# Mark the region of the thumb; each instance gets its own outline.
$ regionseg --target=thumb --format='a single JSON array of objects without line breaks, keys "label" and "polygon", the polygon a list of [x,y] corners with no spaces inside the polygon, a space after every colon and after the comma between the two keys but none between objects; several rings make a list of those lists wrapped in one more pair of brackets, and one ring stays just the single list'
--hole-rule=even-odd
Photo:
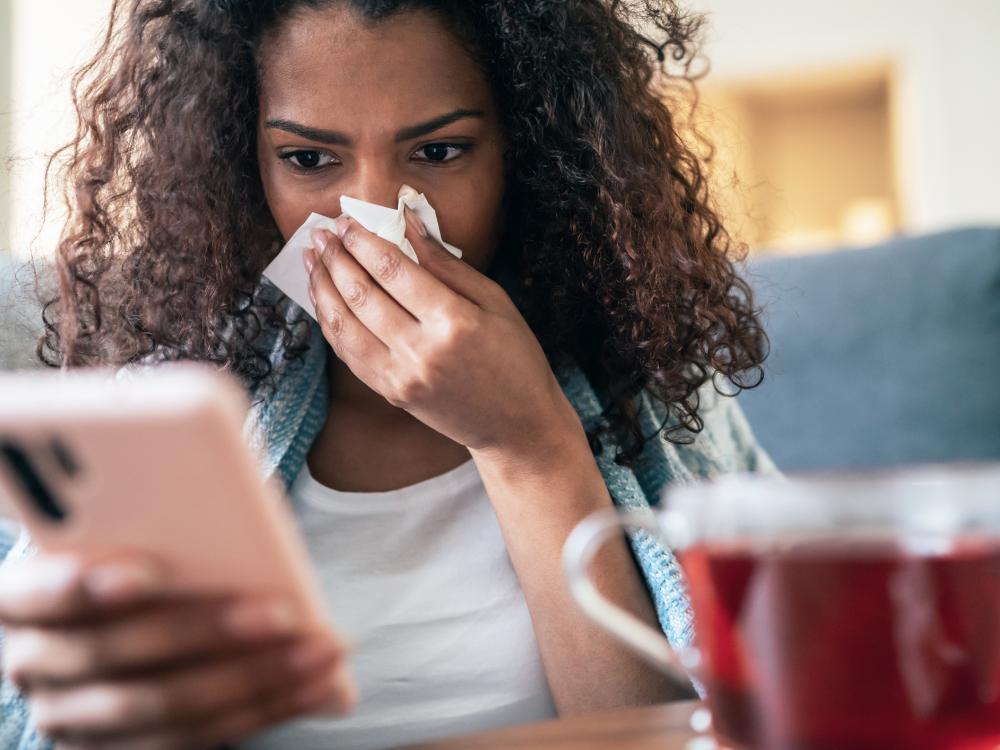
[{"label": "thumb", "polygon": [[3,565],[0,569],[0,620],[7,624],[33,624],[71,621],[90,614],[104,605],[116,605],[134,602],[155,589],[159,574],[151,561],[139,557],[100,562],[95,565],[88,565],[72,555],[44,555]]}]

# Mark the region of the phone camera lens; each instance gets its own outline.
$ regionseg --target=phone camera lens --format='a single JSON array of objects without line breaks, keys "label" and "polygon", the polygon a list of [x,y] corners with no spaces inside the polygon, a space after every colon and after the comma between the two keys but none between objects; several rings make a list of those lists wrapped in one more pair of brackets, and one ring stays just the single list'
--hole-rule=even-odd
[{"label": "phone camera lens", "polygon": [[34,509],[47,519],[56,522],[63,522],[67,516],[65,508],[59,503],[51,489],[45,482],[25,449],[9,438],[2,438],[0,442],[0,457]]}]

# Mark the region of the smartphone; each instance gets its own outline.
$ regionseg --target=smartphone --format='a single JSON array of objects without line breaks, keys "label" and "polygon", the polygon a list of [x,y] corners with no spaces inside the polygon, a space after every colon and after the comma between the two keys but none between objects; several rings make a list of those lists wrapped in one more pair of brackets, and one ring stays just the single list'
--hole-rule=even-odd
[{"label": "smartphone", "polygon": [[275,479],[262,479],[257,460],[241,431],[250,404],[236,379],[206,365],[165,363],[123,379],[106,370],[34,371],[0,375],[0,503],[28,528],[37,547],[46,552],[69,552],[88,560],[137,549],[153,555],[165,568],[167,593],[203,593],[281,595],[291,599],[306,631],[332,631],[319,588],[283,492]]}]

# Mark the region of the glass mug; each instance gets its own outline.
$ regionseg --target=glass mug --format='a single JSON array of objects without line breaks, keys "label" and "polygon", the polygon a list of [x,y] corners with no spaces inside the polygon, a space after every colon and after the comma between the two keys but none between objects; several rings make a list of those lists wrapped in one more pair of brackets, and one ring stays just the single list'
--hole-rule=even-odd
[{"label": "glass mug", "polygon": [[[584,520],[567,539],[562,562],[574,597],[589,616],[646,659],[671,674],[684,673],[703,686],[717,740],[731,748],[762,750],[985,750],[1000,747],[1000,464],[931,466],[862,475],[821,475],[792,478],[740,475],[667,489],[659,510],[600,511]],[[688,585],[697,636],[695,646],[680,653],[671,649],[663,635],[602,597],[588,577],[587,565],[601,545],[624,527],[653,534],[676,553]]]}]

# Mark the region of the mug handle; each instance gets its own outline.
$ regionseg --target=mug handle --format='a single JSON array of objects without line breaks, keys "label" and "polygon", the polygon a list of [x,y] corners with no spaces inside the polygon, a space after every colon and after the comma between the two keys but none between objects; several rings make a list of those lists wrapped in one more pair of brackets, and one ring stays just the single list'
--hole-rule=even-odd
[{"label": "mug handle", "polygon": [[572,595],[585,613],[596,623],[608,631],[643,659],[675,679],[691,682],[690,668],[698,662],[698,651],[692,648],[677,653],[662,633],[610,601],[599,592],[588,575],[589,564],[594,556],[607,540],[623,530],[643,530],[673,546],[669,537],[678,537],[684,521],[677,514],[669,511],[660,511],[657,515],[650,509],[628,509],[608,508],[591,513],[572,530],[563,548],[562,565]]}]

